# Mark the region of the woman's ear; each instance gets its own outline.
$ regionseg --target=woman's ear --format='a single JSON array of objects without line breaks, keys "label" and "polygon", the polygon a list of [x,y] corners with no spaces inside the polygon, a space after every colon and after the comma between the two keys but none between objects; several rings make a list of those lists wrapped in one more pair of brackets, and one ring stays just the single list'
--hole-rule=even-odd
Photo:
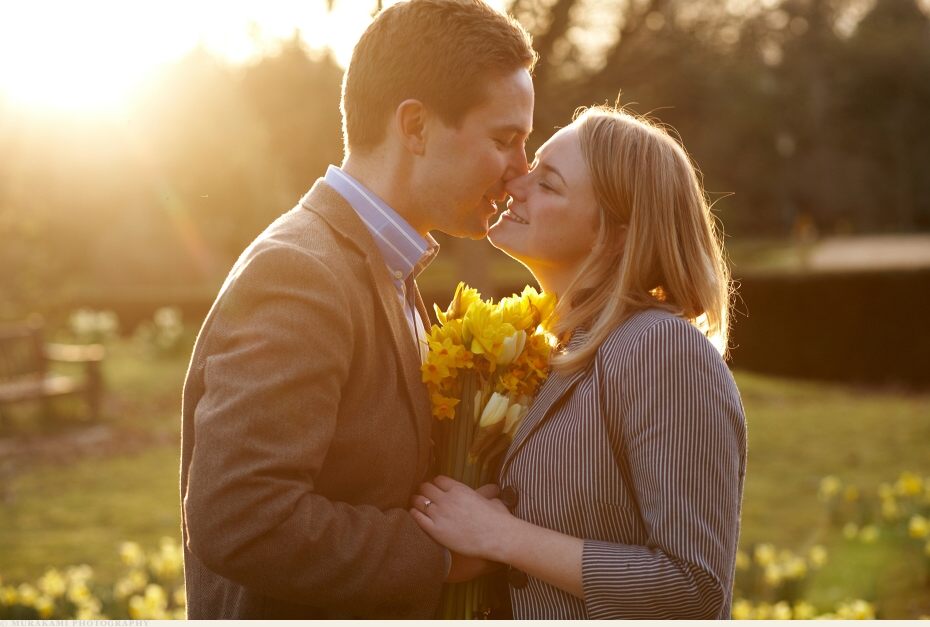
[{"label": "woman's ear", "polygon": [[401,140],[406,149],[413,154],[420,155],[425,154],[426,134],[426,122],[427,112],[425,107],[421,101],[414,99],[409,99],[400,103],[394,113],[394,125]]},{"label": "woman's ear", "polygon": [[623,225],[617,229],[614,236],[609,243],[609,253],[618,257],[622,256],[626,243],[627,235],[629,230],[627,225]]}]

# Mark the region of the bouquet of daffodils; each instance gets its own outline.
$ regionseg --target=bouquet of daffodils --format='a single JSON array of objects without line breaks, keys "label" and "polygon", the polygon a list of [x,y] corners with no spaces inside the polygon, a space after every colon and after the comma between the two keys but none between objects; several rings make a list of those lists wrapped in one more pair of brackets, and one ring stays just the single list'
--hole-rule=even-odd
[{"label": "bouquet of daffodils", "polygon": [[[445,311],[435,308],[440,325],[433,325],[428,336],[429,351],[422,369],[422,379],[427,384],[435,419],[434,440],[437,446],[438,472],[475,488],[495,481],[499,462],[506,451],[538,388],[548,375],[550,352],[555,340],[545,329],[555,306],[555,297],[526,286],[521,294],[502,299],[498,304],[483,300],[477,290],[459,282],[452,302]],[[439,614],[441,618],[467,619],[480,617],[487,608],[487,586],[480,580],[445,586]]]}]

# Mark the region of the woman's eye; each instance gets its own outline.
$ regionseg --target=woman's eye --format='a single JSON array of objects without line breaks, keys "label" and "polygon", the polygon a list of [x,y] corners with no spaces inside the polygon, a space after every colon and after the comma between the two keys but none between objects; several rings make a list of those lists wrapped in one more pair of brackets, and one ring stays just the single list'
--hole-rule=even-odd
[{"label": "woman's eye", "polygon": [[545,181],[541,179],[538,183],[539,187],[547,191],[554,191],[554,188]]}]

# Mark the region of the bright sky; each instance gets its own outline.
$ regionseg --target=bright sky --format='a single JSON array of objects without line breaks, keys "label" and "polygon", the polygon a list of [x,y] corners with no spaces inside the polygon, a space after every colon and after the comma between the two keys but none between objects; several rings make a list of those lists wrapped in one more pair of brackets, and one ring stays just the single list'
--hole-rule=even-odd
[{"label": "bright sky", "polygon": [[[209,0],[22,0],[0,1],[0,97],[22,107],[68,111],[102,111],[118,108],[128,94],[162,64],[178,59],[200,43],[213,53],[237,63],[274,49],[278,40],[290,38],[296,29],[311,48],[331,47],[341,65],[347,64],[353,45],[369,22],[377,3],[373,0],[335,0],[332,13],[327,13],[325,0],[265,0],[253,2]],[[384,0],[385,7],[397,0]]]}]

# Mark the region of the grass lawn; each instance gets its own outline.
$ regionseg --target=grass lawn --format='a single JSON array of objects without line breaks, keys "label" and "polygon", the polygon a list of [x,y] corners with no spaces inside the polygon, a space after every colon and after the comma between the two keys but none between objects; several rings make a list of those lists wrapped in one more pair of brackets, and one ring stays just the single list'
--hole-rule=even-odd
[{"label": "grass lawn", "polygon": [[[828,546],[829,562],[812,580],[807,598],[826,607],[848,596],[876,601],[884,617],[912,617],[930,613],[926,583],[927,559],[907,547],[915,546],[906,538],[884,537],[871,544],[846,541],[838,530],[828,527],[824,508],[817,498],[819,480],[832,474],[867,491],[894,480],[905,469],[930,477],[930,396],[777,379],[741,372],[736,374],[747,411],[749,432],[749,463],[743,510],[742,547],[767,541],[782,549],[803,550],[816,542]],[[118,570],[118,546],[122,540],[133,540],[153,549],[162,535],[179,538],[178,445],[180,391],[187,356],[141,359],[137,349],[125,342],[113,345],[105,367],[110,394],[103,421],[116,435],[105,449],[67,462],[48,458],[19,460],[15,469],[6,464],[0,487],[0,575],[5,583],[36,580],[48,567],[87,563],[94,567],[100,581]],[[0,440],[23,436],[15,424],[0,427]],[[122,446],[124,434],[134,445]]]}]

